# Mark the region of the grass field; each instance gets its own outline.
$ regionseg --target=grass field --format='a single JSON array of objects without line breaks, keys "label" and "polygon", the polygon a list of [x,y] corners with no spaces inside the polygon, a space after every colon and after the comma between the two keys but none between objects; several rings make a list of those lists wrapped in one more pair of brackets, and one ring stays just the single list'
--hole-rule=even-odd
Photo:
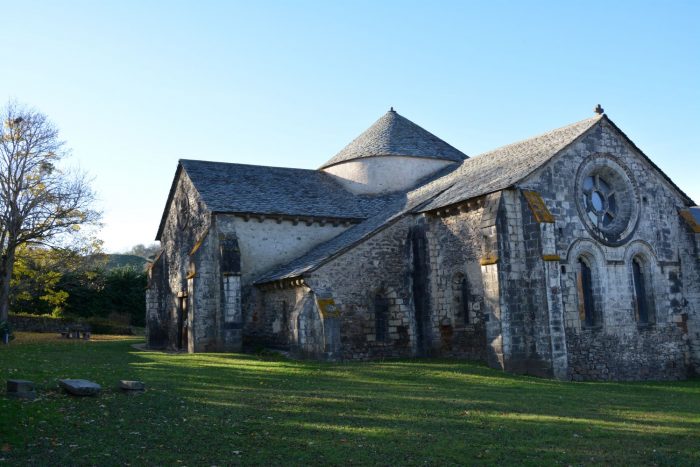
[{"label": "grass field", "polygon": [[[0,398],[0,459],[9,464],[62,465],[350,465],[472,465],[476,464],[573,465],[617,464],[632,465],[700,465],[700,380],[670,383],[567,383],[508,375],[474,364],[451,360],[397,360],[367,363],[331,364],[290,361],[278,357],[224,354],[172,354],[138,351],[130,346],[143,338],[97,336],[90,342],[61,340],[52,335],[21,334],[8,346],[0,346],[0,370],[5,378],[34,380],[40,396],[32,402]],[[103,393],[94,399],[65,396],[57,387],[57,378],[87,378],[103,385]],[[147,383],[147,392],[130,397],[115,389],[118,379],[137,379]]]}]

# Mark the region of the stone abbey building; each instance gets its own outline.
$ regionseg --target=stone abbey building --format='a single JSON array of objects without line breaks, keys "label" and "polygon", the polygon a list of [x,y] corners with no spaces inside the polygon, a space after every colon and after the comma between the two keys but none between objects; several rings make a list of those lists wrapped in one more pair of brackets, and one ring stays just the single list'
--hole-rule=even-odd
[{"label": "stone abbey building", "polygon": [[392,110],[317,170],[305,170],[180,159],[157,234],[163,249],[150,269],[147,296],[148,345],[194,352],[234,351],[265,346],[285,349],[307,358],[338,360],[422,356],[452,356],[484,361],[494,368],[561,379],[594,380],[678,379],[700,369],[700,209],[599,108],[596,116],[471,158]]}]

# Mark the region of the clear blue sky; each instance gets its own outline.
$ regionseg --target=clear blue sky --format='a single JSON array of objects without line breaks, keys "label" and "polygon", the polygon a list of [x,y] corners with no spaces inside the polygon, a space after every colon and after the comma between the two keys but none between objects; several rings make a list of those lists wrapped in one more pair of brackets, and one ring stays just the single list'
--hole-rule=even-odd
[{"label": "clear blue sky", "polygon": [[15,99],[45,112],[56,123],[73,152],[72,161],[92,174],[106,223],[101,235],[109,252],[153,241],[178,158],[187,158],[306,168],[319,167],[391,107],[466,153],[472,155],[591,116],[593,107],[600,102],[612,120],[697,203],[700,195],[700,1],[599,1],[557,2],[533,1],[432,2],[390,1],[190,1],[39,2],[2,0],[0,99]]}]

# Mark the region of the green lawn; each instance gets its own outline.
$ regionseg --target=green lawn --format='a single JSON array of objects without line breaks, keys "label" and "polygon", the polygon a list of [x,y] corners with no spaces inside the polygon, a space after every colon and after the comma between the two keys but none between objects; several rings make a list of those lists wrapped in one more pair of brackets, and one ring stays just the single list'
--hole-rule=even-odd
[{"label": "green lawn", "polygon": [[[36,383],[40,398],[30,402],[0,398],[0,459],[10,464],[63,465],[85,464],[92,465],[291,465],[368,464],[372,465],[551,464],[700,465],[700,380],[670,383],[567,383],[508,375],[474,364],[451,360],[407,360],[334,364],[291,361],[276,357],[223,354],[180,355],[137,351],[130,346],[141,338],[99,337],[89,342],[75,342],[32,334],[21,334],[8,346],[0,346],[0,370],[5,378],[30,379]],[[103,393],[98,398],[76,398],[65,395],[57,388],[57,378],[87,378],[103,385]],[[118,379],[138,379],[147,383],[147,392],[132,397],[115,390]]]}]

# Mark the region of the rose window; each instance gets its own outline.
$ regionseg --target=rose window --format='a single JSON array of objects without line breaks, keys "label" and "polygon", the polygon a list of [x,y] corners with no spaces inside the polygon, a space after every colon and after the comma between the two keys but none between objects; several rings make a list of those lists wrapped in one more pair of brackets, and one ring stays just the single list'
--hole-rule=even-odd
[{"label": "rose window", "polygon": [[599,228],[606,227],[614,221],[617,215],[616,191],[603,178],[598,175],[586,177],[583,182],[583,200],[587,215],[593,224]]},{"label": "rose window", "polygon": [[606,154],[595,154],[584,160],[577,172],[575,184],[576,198],[576,204],[581,220],[590,234],[605,244],[613,246],[621,245],[628,241],[636,227],[639,217],[640,206],[637,186],[630,172],[615,158]]}]

